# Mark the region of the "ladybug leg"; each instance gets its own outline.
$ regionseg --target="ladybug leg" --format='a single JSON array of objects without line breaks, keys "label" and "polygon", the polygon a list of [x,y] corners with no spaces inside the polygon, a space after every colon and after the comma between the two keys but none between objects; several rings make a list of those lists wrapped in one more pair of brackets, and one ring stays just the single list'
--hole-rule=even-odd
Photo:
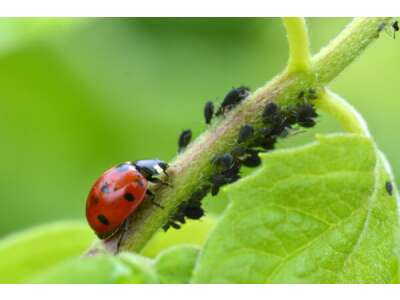
[{"label": "ladybug leg", "polygon": [[154,205],[160,208],[164,209],[164,207],[162,205],[155,201],[155,197],[154,192],[153,194],[150,190],[146,190],[146,194],[148,195],[149,199],[152,203]]},{"label": "ladybug leg", "polygon": [[119,236],[119,238],[117,244],[117,252],[119,252],[119,249],[122,242],[125,234],[128,230],[129,226],[130,216],[129,217],[125,219],[121,227],[121,232]]},{"label": "ladybug leg", "polygon": [[147,180],[153,183],[159,184],[170,187],[172,186],[167,182],[163,181],[160,179],[156,177],[149,177],[151,178],[147,178]]}]

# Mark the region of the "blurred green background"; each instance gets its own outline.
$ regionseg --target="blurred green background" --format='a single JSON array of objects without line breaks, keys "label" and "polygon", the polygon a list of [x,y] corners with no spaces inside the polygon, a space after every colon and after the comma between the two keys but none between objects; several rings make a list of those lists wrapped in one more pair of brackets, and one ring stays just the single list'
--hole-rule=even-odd
[{"label": "blurred green background", "polygon": [[[196,136],[204,130],[202,111],[205,100],[221,101],[225,93],[233,86],[244,84],[256,89],[285,67],[288,52],[285,34],[280,19],[275,18],[163,19],[106,18],[78,19],[31,19],[1,18],[0,24],[0,235],[38,224],[61,219],[84,219],[85,198],[92,183],[104,170],[121,161],[149,158],[171,159],[176,153],[177,136],[183,129],[192,128]],[[396,40],[384,33],[381,39],[375,43],[330,85],[333,89],[352,103],[366,118],[373,134],[382,150],[386,153],[398,177],[400,170],[399,140],[396,133],[399,127],[400,91],[398,82],[400,75],[400,36]],[[314,54],[342,29],[351,20],[342,18],[308,18],[312,48]],[[315,131],[337,131],[337,123],[323,115]],[[281,146],[304,142],[313,135],[309,134],[282,142]]]}]

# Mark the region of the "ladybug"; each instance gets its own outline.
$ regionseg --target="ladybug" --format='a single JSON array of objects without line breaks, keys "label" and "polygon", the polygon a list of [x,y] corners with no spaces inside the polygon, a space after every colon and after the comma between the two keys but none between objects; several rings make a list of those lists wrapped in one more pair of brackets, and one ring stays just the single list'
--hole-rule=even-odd
[{"label": "ladybug", "polygon": [[140,161],[122,163],[108,170],[94,183],[87,198],[86,205],[86,217],[89,224],[96,234],[101,239],[105,239],[115,234],[122,226],[126,227],[128,219],[144,200],[147,195],[154,204],[161,206],[154,202],[154,194],[148,189],[149,182],[169,185],[155,176],[163,174],[167,176],[167,172],[168,164],[159,160],[138,160]]}]

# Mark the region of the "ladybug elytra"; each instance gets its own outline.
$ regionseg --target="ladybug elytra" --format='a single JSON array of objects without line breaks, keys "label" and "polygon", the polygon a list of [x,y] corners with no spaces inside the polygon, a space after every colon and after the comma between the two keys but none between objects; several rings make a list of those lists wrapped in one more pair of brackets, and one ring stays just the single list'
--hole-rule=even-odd
[{"label": "ladybug elytra", "polygon": [[166,184],[155,176],[165,174],[168,164],[159,160],[140,160],[135,162],[128,162],[122,163],[106,171],[94,184],[87,198],[86,205],[86,217],[89,224],[96,234],[101,239],[106,239],[116,233],[143,201],[147,195],[154,202],[154,195],[148,188],[148,182]]}]

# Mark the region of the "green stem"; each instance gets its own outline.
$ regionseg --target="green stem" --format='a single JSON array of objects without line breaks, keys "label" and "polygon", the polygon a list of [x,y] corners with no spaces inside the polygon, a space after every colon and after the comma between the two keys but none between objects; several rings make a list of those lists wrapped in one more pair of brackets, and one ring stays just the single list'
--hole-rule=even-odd
[{"label": "green stem", "polygon": [[307,26],[304,18],[292,17],[287,17],[282,19],[286,29],[289,46],[289,58],[288,65],[287,69],[288,73],[305,72],[309,71],[311,64],[311,60],[309,48],[309,40]]},{"label": "green stem", "polygon": [[[351,63],[370,43],[376,39],[381,24],[391,18],[361,18],[355,20],[345,29],[325,48],[311,60],[312,64],[311,72],[293,72],[293,70],[307,70],[298,68],[304,60],[304,38],[302,48],[292,51],[292,67],[287,70],[260,88],[238,107],[230,112],[223,118],[217,119],[213,125],[193,142],[189,147],[172,162],[168,171],[171,187],[160,187],[155,191],[158,203],[162,205],[164,209],[154,206],[149,201],[145,201],[132,216],[120,250],[140,251],[152,237],[154,233],[158,231],[180,204],[187,200],[198,187],[206,183],[213,171],[211,160],[217,155],[231,150],[236,141],[240,128],[245,124],[250,124],[258,128],[261,123],[261,114],[266,104],[273,101],[281,104],[298,102],[297,95],[302,91],[311,87],[318,88],[329,82]],[[117,236],[91,248],[88,253],[96,254],[104,247],[112,253],[116,253]],[[305,30],[300,30],[300,23],[295,26],[289,25],[289,42],[293,50],[293,32],[299,30],[304,34]],[[331,103],[332,112],[339,111],[340,106],[336,103]],[[325,105],[329,107],[329,102]]]},{"label": "green stem", "polygon": [[361,114],[356,111],[352,105],[338,95],[328,89],[326,89],[316,104],[320,109],[327,112],[335,118],[341,125],[344,130],[349,132],[358,134],[363,135],[367,137],[371,137],[371,136],[366,123]]},{"label": "green stem", "polygon": [[382,17],[378,18],[356,18],[330,43],[312,58],[312,68],[318,79],[321,84],[327,84],[337,76],[372,42],[378,38],[380,33],[391,18],[387,17]]}]

